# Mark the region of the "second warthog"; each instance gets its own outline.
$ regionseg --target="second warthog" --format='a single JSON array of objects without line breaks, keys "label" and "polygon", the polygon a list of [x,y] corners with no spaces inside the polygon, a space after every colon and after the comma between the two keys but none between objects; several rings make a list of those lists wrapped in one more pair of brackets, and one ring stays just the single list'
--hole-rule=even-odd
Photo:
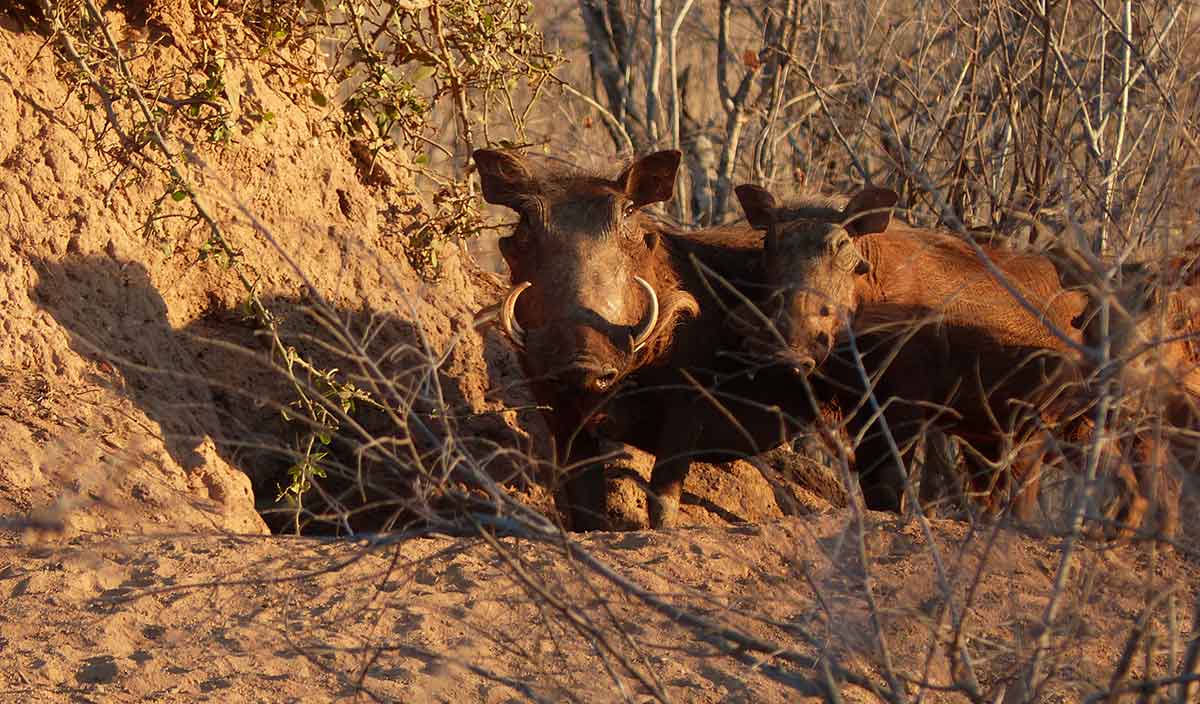
[{"label": "second warthog", "polygon": [[[767,283],[777,294],[774,308],[768,311],[778,330],[777,362],[811,378],[823,393],[837,396],[851,415],[850,433],[863,436],[856,453],[869,506],[899,510],[903,499],[900,462],[909,459],[918,435],[934,427],[968,442],[974,453],[973,492],[994,503],[1005,484],[1017,501],[1018,515],[1029,518],[1036,500],[1040,465],[1049,449],[1069,454],[1074,443],[1088,436],[1086,374],[1079,320],[1087,302],[1084,293],[1066,289],[1052,260],[1041,256],[989,248],[985,264],[967,242],[948,234],[913,227],[891,218],[897,195],[885,189],[866,188],[842,207],[821,201],[781,207],[768,191],[747,184],[736,191],[751,224],[766,232],[764,250]],[[1112,456],[1119,482],[1125,522],[1139,523],[1145,504],[1129,465]]]}]

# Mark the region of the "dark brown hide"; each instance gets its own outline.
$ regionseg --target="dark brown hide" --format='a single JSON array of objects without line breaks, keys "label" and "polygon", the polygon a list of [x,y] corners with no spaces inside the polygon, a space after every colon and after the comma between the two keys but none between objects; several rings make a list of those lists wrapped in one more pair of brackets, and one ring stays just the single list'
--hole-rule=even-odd
[{"label": "dark brown hide", "polygon": [[514,208],[521,216],[513,234],[500,240],[500,249],[510,267],[514,284],[532,284],[516,300],[515,319],[528,333],[521,342],[527,347],[528,371],[539,382],[556,384],[565,392],[577,392],[585,404],[590,396],[604,393],[635,366],[634,338],[649,324],[668,329],[678,316],[695,306],[694,300],[682,300],[660,321],[650,321],[652,308],[659,304],[636,278],[640,276],[667,292],[678,290],[677,275],[658,265],[656,233],[644,227],[640,207],[669,197],[679,159],[658,153],[638,162],[614,181],[585,177],[556,180],[535,180],[520,160],[506,153],[480,150],[475,156],[487,200]]},{"label": "dark brown hide", "polygon": [[[707,282],[694,261],[710,268],[746,295],[752,282],[761,281],[761,246],[757,234],[747,226],[680,232],[642,211],[642,207],[671,197],[679,153],[659,152],[639,159],[614,179],[580,176],[535,178],[519,156],[480,149],[475,155],[486,200],[510,207],[521,216],[512,234],[500,240],[500,249],[511,270],[513,291],[498,308],[497,319],[523,349],[522,362],[540,401],[551,408],[547,417],[555,436],[561,465],[572,466],[599,452],[612,440],[639,446],[658,457],[651,481],[652,524],[669,525],[677,509],[684,472],[691,459],[724,459],[767,450],[787,438],[812,411],[798,399],[777,399],[720,359],[726,307],[718,281]],[[568,504],[575,528],[606,527],[596,505],[603,492],[597,470],[580,470],[568,486]]]},{"label": "dark brown hide", "polygon": [[[984,251],[998,272],[989,271],[969,245],[956,237],[891,221],[886,212],[895,201],[894,194],[873,189],[858,194],[836,218],[812,215],[803,208],[780,208],[762,188],[742,187],[737,190],[751,221],[766,230],[767,281],[782,297],[773,317],[786,345],[779,358],[801,371],[819,364],[813,383],[842,398],[843,407],[858,409],[850,431],[866,434],[857,451],[866,494],[869,505],[896,510],[900,507],[902,480],[883,429],[868,430],[873,414],[862,376],[868,375],[894,441],[905,457],[921,432],[933,426],[966,440],[978,453],[978,464],[1013,467],[1010,488],[1021,498],[1017,511],[1028,516],[1032,509],[1038,469],[1052,438],[1043,429],[1060,427],[1060,435],[1076,433],[1088,395],[1080,388],[1083,367],[1076,347],[1083,339],[1072,323],[1084,311],[1084,295],[1064,289],[1056,266],[1046,257],[989,249]],[[991,471],[975,476],[973,491],[992,499],[999,477]],[[1117,469],[1124,486],[1134,484],[1127,466]],[[1033,310],[1017,302],[1014,293],[1029,303]]]}]

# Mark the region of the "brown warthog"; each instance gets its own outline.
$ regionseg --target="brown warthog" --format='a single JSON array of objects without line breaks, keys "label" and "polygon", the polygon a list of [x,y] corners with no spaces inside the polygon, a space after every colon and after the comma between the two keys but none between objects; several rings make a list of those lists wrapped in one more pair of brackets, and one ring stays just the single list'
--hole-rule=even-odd
[{"label": "brown warthog", "polygon": [[[1150,402],[1156,403],[1167,426],[1162,434],[1152,427],[1138,436],[1150,449],[1142,453],[1143,466],[1140,477],[1145,485],[1152,485],[1162,513],[1158,529],[1169,537],[1174,537],[1179,526],[1179,502],[1187,496],[1194,502],[1200,495],[1200,379],[1200,245],[1193,245],[1184,254],[1169,261],[1159,285],[1154,306],[1138,325],[1143,346],[1133,353],[1139,358],[1157,357],[1160,362],[1143,366],[1140,383],[1158,393]],[[1156,442],[1156,436],[1164,438],[1166,442]]]},{"label": "brown warthog", "polygon": [[[761,278],[761,241],[748,225],[681,233],[643,211],[644,207],[671,198],[680,155],[672,150],[654,153],[637,160],[614,179],[586,176],[535,177],[520,157],[503,151],[477,150],[474,155],[486,201],[511,208],[521,216],[512,234],[498,242],[511,271],[512,288],[497,308],[498,325],[520,349],[523,366],[540,401],[551,407],[548,417],[564,467],[601,453],[605,441],[616,440],[639,447],[657,456],[651,479],[650,524],[668,525],[674,521],[689,460],[725,459],[771,448],[784,440],[813,413],[809,400],[794,395],[771,399],[769,380],[752,384],[719,358],[727,304],[715,296],[723,285],[705,279],[701,262],[747,294]],[[597,505],[603,494],[602,474],[594,467],[576,472],[566,485],[569,510],[575,528],[604,527]]]},{"label": "brown warthog", "polygon": [[1139,322],[1139,337],[1149,349],[1158,348],[1162,350],[1157,368],[1162,376],[1150,379],[1150,383],[1165,382],[1174,392],[1168,400],[1168,418],[1178,427],[1195,428],[1200,420],[1200,298],[1200,245],[1193,245],[1182,254],[1171,259],[1166,266],[1157,288],[1152,309]]},{"label": "brown warthog", "polygon": [[[1124,284],[1110,313],[1111,355],[1123,357],[1122,374],[1124,383],[1137,389],[1152,389],[1161,393],[1168,422],[1181,427],[1196,425],[1197,418],[1195,406],[1200,396],[1200,245],[1192,245],[1182,253],[1171,257],[1161,264],[1156,262],[1131,264],[1122,267]],[[1099,297],[1092,297],[1084,324],[1084,338],[1093,346],[1097,345],[1102,334],[1098,313]],[[1081,272],[1076,259],[1068,264],[1069,280],[1088,289],[1098,276]]]},{"label": "brown warthog", "polygon": [[[1135,435],[1135,469],[1143,492],[1159,499],[1152,506],[1159,511],[1157,530],[1168,538],[1177,534],[1181,481],[1195,477],[1200,465],[1200,444],[1196,431],[1200,424],[1200,245],[1194,245],[1165,260],[1121,264],[1119,286],[1112,297],[1094,294],[1105,287],[1101,270],[1112,265],[1060,246],[1051,252],[1066,272],[1067,281],[1090,293],[1088,309],[1082,320],[1085,341],[1098,350],[1107,333],[1109,355],[1118,370],[1121,431]],[[1102,324],[1101,306],[1104,300],[1111,301],[1107,325]]]},{"label": "brown warthog", "polygon": [[[890,211],[898,199],[891,190],[868,188],[855,195],[843,209],[819,202],[781,208],[768,191],[747,184],[736,191],[752,226],[765,231],[766,282],[779,294],[774,308],[769,310],[785,347],[773,350],[780,363],[812,378],[820,393],[838,396],[851,417],[850,432],[864,435],[856,451],[868,506],[894,510],[901,508],[903,481],[892,444],[906,458],[920,432],[933,426],[967,441],[977,453],[976,464],[996,468],[1009,465],[1018,516],[1030,518],[1036,497],[1037,475],[1047,448],[1056,444],[1047,429],[1058,428],[1060,438],[1087,432],[1080,418],[1088,397],[1082,391],[1081,334],[1073,323],[1084,310],[1085,295],[1064,289],[1056,266],[1045,257],[1002,250],[986,251],[995,270],[988,269],[967,243],[953,236],[893,222]],[[1143,509],[1130,469],[1121,463],[1117,475],[1129,497],[1123,508],[1128,521],[1137,522]],[[1000,472],[974,473],[974,492],[992,498]]]}]

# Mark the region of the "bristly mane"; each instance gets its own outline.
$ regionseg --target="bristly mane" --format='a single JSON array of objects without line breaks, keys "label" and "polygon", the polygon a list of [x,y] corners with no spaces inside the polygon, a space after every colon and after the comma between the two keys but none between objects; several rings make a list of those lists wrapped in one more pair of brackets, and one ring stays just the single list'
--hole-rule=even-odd
[{"label": "bristly mane", "polygon": [[650,213],[642,213],[639,217],[644,230],[660,235],[657,249],[652,260],[653,273],[651,279],[657,287],[660,307],[660,321],[657,328],[657,333],[648,344],[643,360],[656,359],[667,354],[672,345],[675,327],[684,321],[686,317],[694,317],[699,314],[699,304],[695,297],[683,287],[685,278],[678,269],[679,261],[674,245],[677,237],[681,234],[677,228]]},{"label": "bristly mane", "polygon": [[[659,245],[654,257],[655,282],[659,287],[661,312],[658,335],[648,344],[642,359],[645,364],[671,353],[675,327],[686,320],[697,317],[719,317],[721,308],[710,298],[714,293],[724,299],[722,285],[711,278],[713,274],[697,272],[692,260],[692,255],[743,291],[762,280],[762,234],[751,230],[744,223],[691,230],[679,226],[658,213],[642,212],[641,224],[644,229],[659,235]],[[709,278],[707,285],[702,281]]]},{"label": "bristly mane", "polygon": [[[606,177],[584,171],[568,164],[554,163],[555,169],[541,168],[536,169],[527,184],[528,193],[521,198],[522,207],[528,211],[539,212],[546,218],[544,199],[555,199],[563,197],[577,201],[580,207],[563,211],[575,218],[581,218],[586,221],[592,217],[588,212],[588,203],[599,203],[603,196],[614,193],[616,189],[612,180]],[[611,228],[605,227],[599,233],[603,240],[612,234]]]},{"label": "bristly mane", "polygon": [[781,222],[796,220],[816,220],[834,222],[838,222],[842,220],[844,208],[849,201],[848,197],[840,195],[827,195],[814,192],[801,192],[788,200],[786,204],[776,209],[776,219]]},{"label": "bristly mane", "polygon": [[526,164],[532,173],[530,184],[532,190],[541,195],[553,195],[571,191],[597,189],[601,187],[612,187],[613,179],[633,162],[629,161],[622,164],[620,169],[610,176],[603,175],[596,171],[583,169],[575,165],[559,161],[534,165],[527,160]]}]

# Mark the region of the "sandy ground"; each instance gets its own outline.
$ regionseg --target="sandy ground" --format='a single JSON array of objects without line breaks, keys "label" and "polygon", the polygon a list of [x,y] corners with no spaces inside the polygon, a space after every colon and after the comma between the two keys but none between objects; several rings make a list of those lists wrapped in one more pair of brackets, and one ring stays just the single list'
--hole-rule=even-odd
[{"label": "sandy ground", "polygon": [[[848,514],[836,513],[763,525],[572,537],[577,546],[669,606],[786,650],[794,660],[738,650],[730,641],[666,616],[564,555],[560,547],[509,538],[495,542],[432,535],[375,545],[266,537],[187,535],[106,540],[78,539],[54,548],[29,534],[23,542],[9,534],[0,553],[1,685],[9,701],[470,701],[646,701],[657,687],[672,702],[820,701],[821,669],[801,662],[819,658],[882,685],[881,657],[864,585],[868,574],[893,668],[904,679],[946,686],[951,675],[945,648],[953,633],[930,547],[918,526],[880,515],[868,516],[866,573],[857,557]],[[960,523],[933,524],[936,547],[981,689],[995,694],[1026,663],[1041,625],[1059,563],[1058,544],[1005,533],[972,532]],[[1083,548],[1052,625],[1046,671],[1053,679],[1038,701],[1077,702],[1110,678],[1132,625],[1165,589],[1173,589],[1182,639],[1196,636],[1187,627],[1200,576],[1196,563],[1161,556],[1152,570],[1145,550]],[[1167,667],[1165,601],[1155,604],[1149,632],[1158,640],[1154,668]],[[865,689],[841,682],[845,701],[876,701]],[[925,701],[965,701],[961,695],[928,691]],[[1129,675],[1139,678],[1146,667],[1139,656]]]}]

